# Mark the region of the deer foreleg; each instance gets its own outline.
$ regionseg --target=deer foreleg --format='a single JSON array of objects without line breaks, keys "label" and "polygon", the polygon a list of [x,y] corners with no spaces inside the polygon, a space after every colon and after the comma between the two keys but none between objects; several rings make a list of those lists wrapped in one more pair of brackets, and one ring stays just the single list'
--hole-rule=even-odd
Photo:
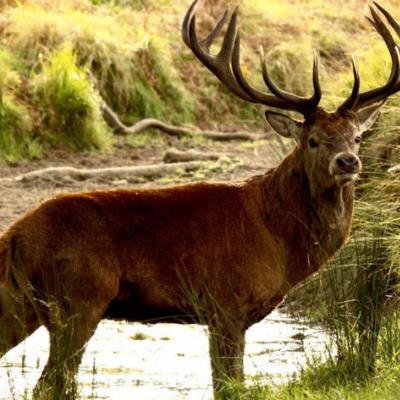
[{"label": "deer foreleg", "polygon": [[233,324],[229,324],[229,327],[223,324],[214,324],[209,327],[209,347],[211,363],[213,386],[215,398],[222,399],[230,399],[229,381],[235,380],[242,383],[244,379],[243,363],[245,340],[245,330],[233,326]]}]

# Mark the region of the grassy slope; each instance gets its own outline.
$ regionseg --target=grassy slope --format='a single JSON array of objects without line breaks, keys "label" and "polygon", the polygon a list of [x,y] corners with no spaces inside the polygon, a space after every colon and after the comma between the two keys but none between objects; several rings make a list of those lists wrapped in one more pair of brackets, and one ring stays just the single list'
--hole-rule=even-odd
[{"label": "grassy slope", "polygon": [[[400,388],[399,377],[400,379],[400,367],[385,368],[373,379],[362,383],[341,381],[330,368],[329,372],[326,367],[320,367],[315,370],[310,369],[303,374],[300,379],[292,383],[280,387],[258,388],[252,392],[248,390],[247,394],[248,398],[254,400],[263,400],[267,398],[270,400],[281,400],[285,399],[298,400],[394,400],[398,399]],[[244,392],[244,397],[240,398],[246,398],[246,392]]]},{"label": "grassy slope", "polygon": [[[196,61],[182,43],[180,36],[180,22],[188,1],[116,0],[70,0],[64,1],[26,0],[13,7],[14,1],[0,2],[3,6],[0,22],[0,61],[3,73],[0,89],[19,112],[15,129],[6,130],[7,140],[0,140],[0,158],[15,161],[22,157],[37,157],[48,148],[63,143],[76,148],[94,148],[105,149],[109,147],[108,133],[99,119],[97,91],[122,115],[129,121],[144,117],[158,117],[174,123],[196,123],[204,127],[216,125],[224,129],[262,129],[264,125],[257,106],[249,105],[231,96],[204,67]],[[312,48],[319,49],[322,61],[321,70],[324,95],[322,105],[332,108],[349,92],[352,78],[349,65],[350,53],[356,52],[360,59],[363,87],[370,87],[383,82],[389,68],[382,43],[371,31],[363,17],[368,12],[364,1],[344,2],[310,1],[243,1],[241,6],[240,27],[242,34],[243,70],[253,83],[261,84],[257,53],[258,46],[263,44],[270,62],[271,73],[284,88],[305,95],[310,89],[311,60]],[[53,102],[37,93],[37,81],[42,83],[40,90],[53,92],[53,96],[73,107],[73,100],[78,98],[78,111],[86,103],[87,124],[71,134],[63,127],[55,127],[51,120],[68,119],[62,112],[62,107],[50,107]],[[223,10],[225,2],[205,0],[199,8],[200,31],[204,32],[210,28],[214,20]],[[46,76],[57,68],[64,71],[63,75],[79,75],[79,84],[68,78],[61,84]],[[73,60],[57,56],[66,46],[72,49],[81,73],[74,72]],[[96,81],[96,91],[89,87],[88,69]],[[29,121],[20,122],[22,115],[30,115]],[[21,138],[12,131],[24,132]],[[8,114],[5,106],[2,114]],[[54,60],[60,64],[54,67]]]}]

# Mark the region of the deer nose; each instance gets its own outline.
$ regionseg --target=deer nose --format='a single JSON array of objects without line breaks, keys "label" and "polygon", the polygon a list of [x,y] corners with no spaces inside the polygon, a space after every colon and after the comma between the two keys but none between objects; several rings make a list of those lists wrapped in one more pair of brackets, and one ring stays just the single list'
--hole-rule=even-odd
[{"label": "deer nose", "polygon": [[347,154],[342,154],[341,156],[337,157],[336,161],[337,165],[342,171],[350,173],[356,172],[359,170],[360,166],[360,162],[358,158],[358,157],[353,154],[349,153],[345,153]]}]

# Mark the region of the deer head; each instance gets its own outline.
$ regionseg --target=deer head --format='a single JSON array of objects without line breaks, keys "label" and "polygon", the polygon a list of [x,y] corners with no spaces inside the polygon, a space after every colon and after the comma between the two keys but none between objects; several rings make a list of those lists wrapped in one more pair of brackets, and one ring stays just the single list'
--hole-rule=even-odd
[{"label": "deer head", "polygon": [[[314,51],[313,73],[312,77],[314,92],[310,98],[301,97],[279,89],[269,75],[264,53],[261,48],[261,62],[263,79],[270,93],[266,93],[251,86],[244,77],[240,65],[240,38],[237,28],[237,7],[231,15],[221,49],[217,55],[211,55],[209,49],[228,19],[229,13],[227,9],[210,34],[203,40],[197,39],[195,8],[198,0],[195,0],[189,8],[185,16],[182,29],[183,40],[201,62],[235,95],[246,101],[288,111],[295,111],[303,116],[302,121],[274,111],[266,111],[266,117],[270,125],[278,134],[295,139],[303,153],[304,167],[312,193],[332,187],[341,187],[355,180],[361,170],[361,163],[358,154],[362,134],[371,127],[387,97],[400,89],[400,58],[399,51],[386,27],[375,9],[371,7],[372,19],[369,20],[384,40],[389,50],[392,61],[392,72],[384,86],[359,94],[360,80],[356,62],[352,59],[354,82],[351,94],[335,112],[327,112],[320,108],[321,91],[319,80],[317,55]],[[397,25],[399,35],[400,29]],[[385,16],[385,11],[381,9]]]}]

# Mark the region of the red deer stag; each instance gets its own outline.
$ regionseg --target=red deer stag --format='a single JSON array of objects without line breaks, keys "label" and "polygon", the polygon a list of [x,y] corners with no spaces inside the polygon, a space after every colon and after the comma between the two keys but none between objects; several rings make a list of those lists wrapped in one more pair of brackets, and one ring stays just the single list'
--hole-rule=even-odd
[{"label": "red deer stag", "polygon": [[335,112],[329,113],[318,107],[321,96],[316,55],[314,59],[313,78],[314,94],[307,99],[282,91],[271,81],[264,60],[262,73],[271,95],[255,89],[244,78],[240,69],[239,40],[236,26],[237,12],[231,15],[221,49],[217,56],[211,55],[208,50],[228,18],[227,12],[204,41],[197,38],[194,1],[183,21],[183,39],[200,61],[210,70],[236,95],[246,101],[302,114],[305,121],[298,121],[279,113],[267,111],[266,118],[277,133],[296,140],[297,145],[277,167],[243,182],[227,183],[204,182],[151,190],[114,190],[62,195],[47,201],[15,222],[0,238],[1,315],[0,357],[43,324],[50,335],[50,355],[35,391],[54,390],[59,397],[68,395],[86,344],[103,318],[153,322],[158,321],[194,322],[208,324],[214,392],[222,397],[229,397],[223,383],[226,378],[243,379],[243,357],[246,329],[263,318],[277,306],[290,289],[316,271],[342,246],[349,234],[353,210],[354,181],[362,169],[358,154],[362,133],[373,124],[382,104],[400,80],[399,53],[377,12],[372,10],[373,24],[385,41],[392,57],[392,70],[386,85],[360,94],[357,68],[353,60],[354,85],[351,95]]}]

